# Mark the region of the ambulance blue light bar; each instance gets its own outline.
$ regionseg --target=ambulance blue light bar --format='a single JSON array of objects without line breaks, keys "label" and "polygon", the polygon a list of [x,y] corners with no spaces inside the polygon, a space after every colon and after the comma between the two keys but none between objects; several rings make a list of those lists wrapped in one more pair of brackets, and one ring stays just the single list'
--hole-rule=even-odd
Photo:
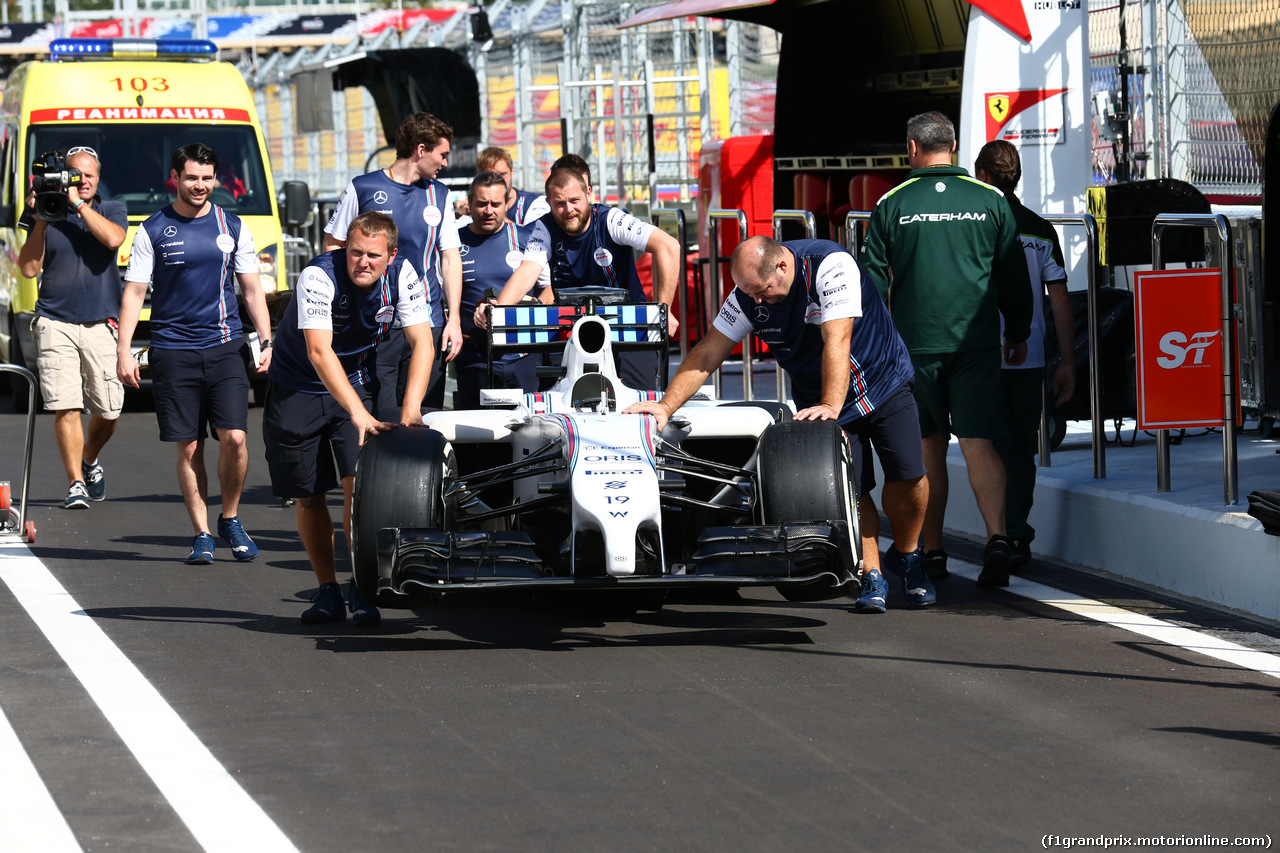
[{"label": "ambulance blue light bar", "polygon": [[54,40],[50,45],[51,58],[55,60],[118,59],[197,60],[215,58],[218,51],[217,45],[209,40],[175,39],[90,39],[69,38]]}]

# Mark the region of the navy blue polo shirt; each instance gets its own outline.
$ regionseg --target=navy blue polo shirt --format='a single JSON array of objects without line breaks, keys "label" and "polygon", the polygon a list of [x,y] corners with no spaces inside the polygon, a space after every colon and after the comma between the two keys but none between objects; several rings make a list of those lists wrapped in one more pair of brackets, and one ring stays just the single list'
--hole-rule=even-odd
[{"label": "navy blue polo shirt", "polygon": [[[35,311],[36,315],[67,323],[90,323],[119,317],[122,287],[117,264],[117,251],[104,245],[89,232],[82,217],[71,211],[65,221],[46,223],[43,269]],[[124,230],[128,227],[127,212],[124,204],[116,201],[103,201],[96,195],[91,203],[97,212]]]}]

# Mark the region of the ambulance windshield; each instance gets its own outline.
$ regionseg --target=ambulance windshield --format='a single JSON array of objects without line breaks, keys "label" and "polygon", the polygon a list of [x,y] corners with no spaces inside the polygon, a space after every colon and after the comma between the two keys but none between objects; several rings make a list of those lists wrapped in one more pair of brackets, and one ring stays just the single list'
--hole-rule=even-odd
[{"label": "ambulance windshield", "polygon": [[33,125],[26,148],[31,160],[43,152],[86,146],[97,151],[101,164],[99,194],[104,198],[124,202],[131,217],[147,216],[170,203],[176,196],[176,188],[170,177],[172,153],[178,148],[194,141],[211,146],[218,155],[217,186],[210,197],[213,202],[238,215],[270,215],[271,202],[256,135],[252,127],[246,125],[194,126],[190,124],[127,124],[104,123],[96,125]]}]

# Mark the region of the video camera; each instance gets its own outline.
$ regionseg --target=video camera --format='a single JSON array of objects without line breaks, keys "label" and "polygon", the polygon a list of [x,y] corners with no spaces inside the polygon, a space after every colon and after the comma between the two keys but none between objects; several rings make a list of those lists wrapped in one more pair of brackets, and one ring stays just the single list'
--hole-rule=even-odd
[{"label": "video camera", "polygon": [[35,194],[34,214],[36,218],[50,222],[66,220],[68,213],[69,204],[67,192],[70,188],[79,186],[82,181],[82,173],[77,169],[67,167],[65,155],[58,151],[42,153],[33,163],[31,169],[31,188]]}]

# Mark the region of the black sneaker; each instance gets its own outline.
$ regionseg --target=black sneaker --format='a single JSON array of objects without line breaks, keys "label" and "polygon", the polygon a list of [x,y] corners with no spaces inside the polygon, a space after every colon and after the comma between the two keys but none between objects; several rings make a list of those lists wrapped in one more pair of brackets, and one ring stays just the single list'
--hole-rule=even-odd
[{"label": "black sneaker", "polygon": [[99,462],[91,464],[82,461],[82,472],[86,489],[91,500],[96,502],[104,500],[106,491],[104,470]]},{"label": "black sneaker", "polygon": [[1010,576],[1012,565],[1012,554],[1009,540],[1006,536],[996,535],[991,537],[986,546],[983,557],[983,568],[976,582],[979,588],[1007,587],[1010,582]]},{"label": "black sneaker", "polygon": [[924,567],[927,577],[932,580],[942,580],[949,578],[949,572],[947,568],[947,553],[943,549],[930,550],[924,554]]},{"label": "black sneaker", "polygon": [[64,509],[85,509],[89,508],[90,495],[84,483],[80,481],[76,481],[71,486],[64,501]]},{"label": "black sneaker", "polygon": [[1011,573],[1016,574],[1030,562],[1032,556],[1030,548],[1032,537],[1010,537],[1011,562]]},{"label": "black sneaker", "polygon": [[348,607],[352,615],[352,624],[357,627],[371,627],[380,625],[381,618],[379,609],[367,601],[360,592],[353,578],[348,584],[347,593],[347,599]]},{"label": "black sneaker", "polygon": [[346,607],[340,586],[335,582],[322,584],[312,600],[313,605],[300,616],[303,624],[324,624],[346,620]]}]

